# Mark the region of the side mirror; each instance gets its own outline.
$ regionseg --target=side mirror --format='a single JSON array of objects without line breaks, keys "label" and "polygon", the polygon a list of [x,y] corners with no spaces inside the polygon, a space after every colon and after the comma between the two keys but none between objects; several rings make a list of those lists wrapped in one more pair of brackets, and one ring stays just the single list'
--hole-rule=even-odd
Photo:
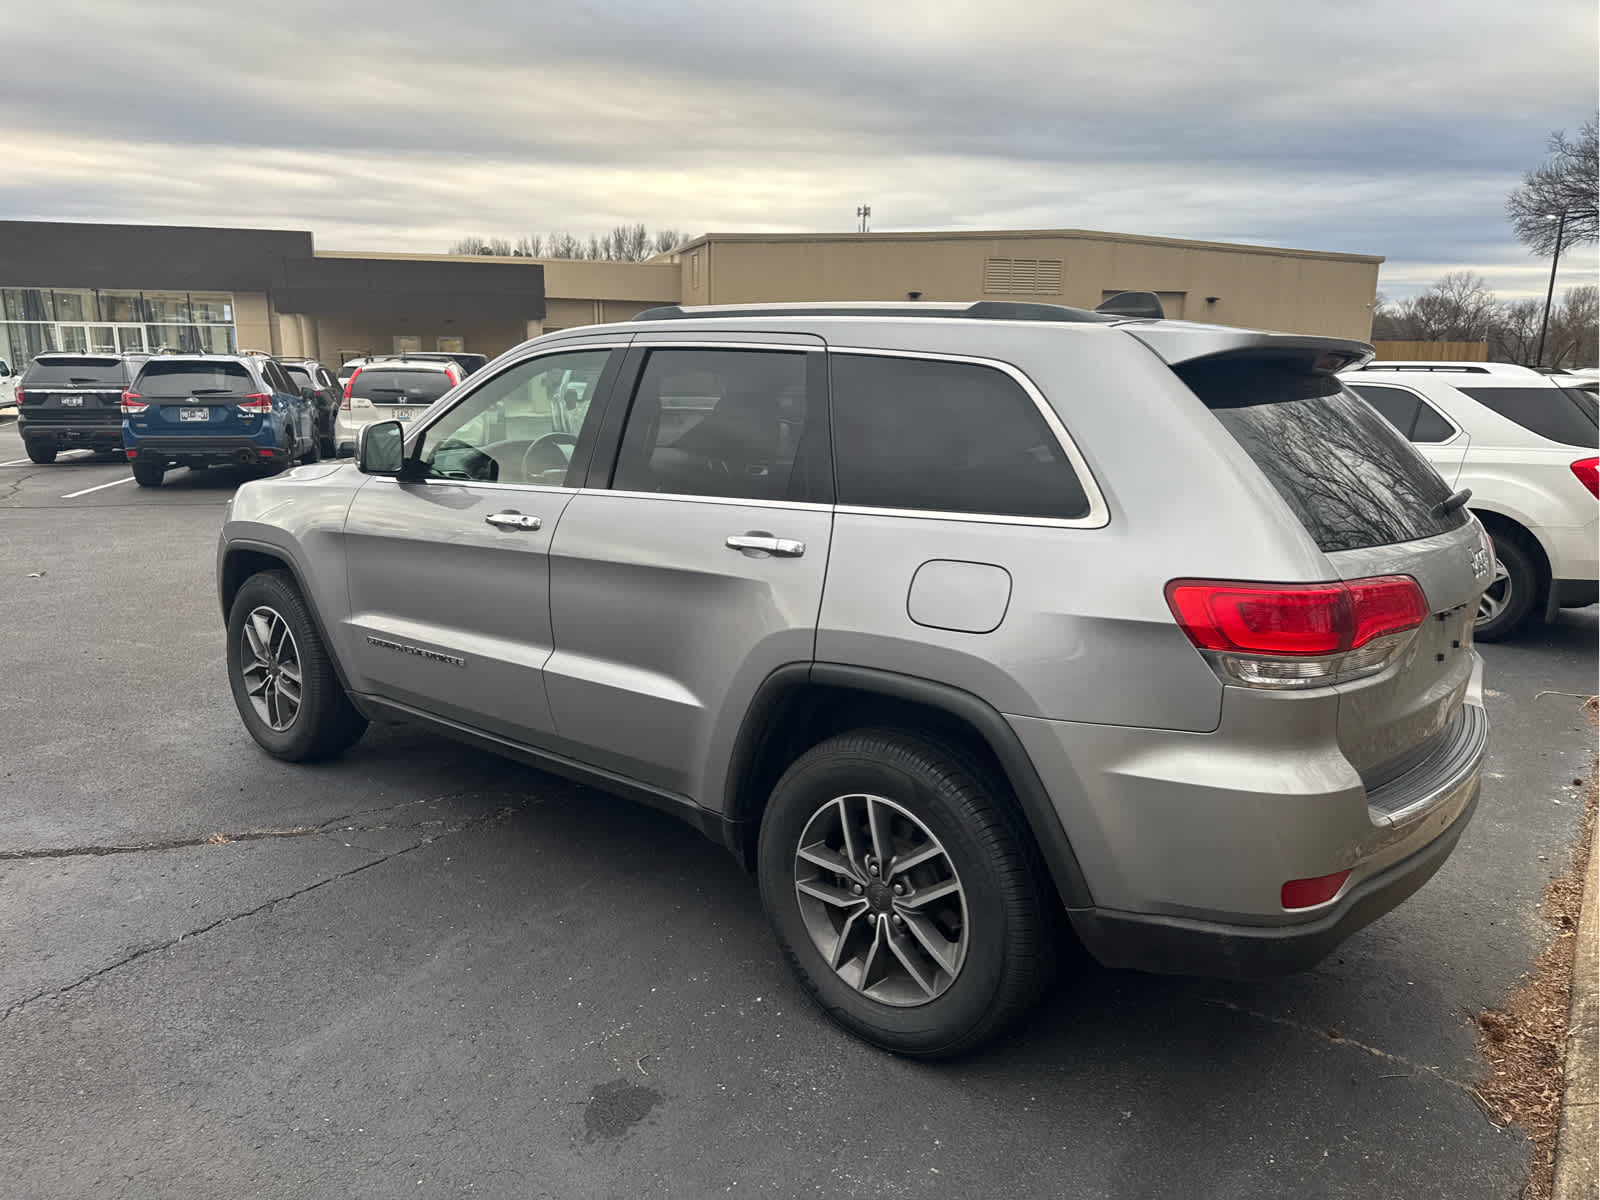
[{"label": "side mirror", "polygon": [[356,457],[359,471],[368,475],[398,476],[404,467],[404,427],[400,421],[384,421],[362,427],[357,434]]}]

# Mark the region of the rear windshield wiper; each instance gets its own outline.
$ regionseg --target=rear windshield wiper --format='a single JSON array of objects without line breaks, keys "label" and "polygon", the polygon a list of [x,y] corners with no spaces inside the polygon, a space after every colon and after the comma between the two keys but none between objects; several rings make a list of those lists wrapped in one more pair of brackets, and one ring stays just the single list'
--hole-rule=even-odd
[{"label": "rear windshield wiper", "polygon": [[1452,493],[1433,507],[1433,515],[1442,517],[1463,507],[1468,501],[1472,494],[1471,489],[1464,488]]},{"label": "rear windshield wiper", "polygon": [[192,389],[189,394],[196,395],[213,395],[236,394],[236,388],[200,388]]},{"label": "rear windshield wiper", "polygon": [[94,377],[77,377],[69,377],[68,382],[74,385],[90,385],[107,383],[107,381]]}]

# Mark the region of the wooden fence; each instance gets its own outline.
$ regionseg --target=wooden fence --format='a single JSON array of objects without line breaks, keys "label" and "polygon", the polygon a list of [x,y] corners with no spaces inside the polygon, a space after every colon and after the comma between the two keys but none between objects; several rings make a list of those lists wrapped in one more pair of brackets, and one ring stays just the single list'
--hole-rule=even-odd
[{"label": "wooden fence", "polygon": [[1488,360],[1488,343],[1484,341],[1373,341],[1378,361],[1468,361],[1479,362]]}]

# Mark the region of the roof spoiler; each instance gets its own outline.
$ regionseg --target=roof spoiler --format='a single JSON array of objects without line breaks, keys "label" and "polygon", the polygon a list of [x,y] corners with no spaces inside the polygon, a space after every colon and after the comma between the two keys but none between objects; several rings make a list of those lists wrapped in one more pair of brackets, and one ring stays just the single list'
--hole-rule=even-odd
[{"label": "roof spoiler", "polygon": [[1331,374],[1368,363],[1375,356],[1375,349],[1367,343],[1346,339],[1284,333],[1262,332],[1226,327],[1164,322],[1160,324],[1129,326],[1126,331],[1154,352],[1171,367],[1203,360],[1248,360],[1279,363],[1324,374]]},{"label": "roof spoiler", "polygon": [[1105,300],[1093,310],[1098,313],[1127,318],[1152,319],[1165,319],[1164,309],[1157,294],[1149,291],[1123,291]]}]

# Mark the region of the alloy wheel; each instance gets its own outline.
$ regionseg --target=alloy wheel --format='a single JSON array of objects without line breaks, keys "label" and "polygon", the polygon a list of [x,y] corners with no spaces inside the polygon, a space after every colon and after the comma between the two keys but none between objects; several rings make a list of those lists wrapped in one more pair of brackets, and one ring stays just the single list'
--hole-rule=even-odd
[{"label": "alloy wheel", "polygon": [[1483,625],[1497,618],[1506,610],[1512,599],[1512,583],[1506,566],[1496,557],[1493,577],[1489,585],[1480,598],[1475,624]]},{"label": "alloy wheel", "polygon": [[251,611],[243,624],[241,666],[246,693],[258,717],[274,732],[284,732],[293,725],[301,707],[302,691],[302,670],[299,649],[285,617],[270,607],[260,606]]},{"label": "alloy wheel", "polygon": [[967,953],[969,924],[964,890],[949,854],[932,832],[905,808],[883,797],[854,793],[830,800],[815,812],[802,832],[794,858],[795,892],[803,920],[816,949],[841,980],[860,993],[883,1003],[904,1008],[925,1004],[942,994],[959,975]]}]

